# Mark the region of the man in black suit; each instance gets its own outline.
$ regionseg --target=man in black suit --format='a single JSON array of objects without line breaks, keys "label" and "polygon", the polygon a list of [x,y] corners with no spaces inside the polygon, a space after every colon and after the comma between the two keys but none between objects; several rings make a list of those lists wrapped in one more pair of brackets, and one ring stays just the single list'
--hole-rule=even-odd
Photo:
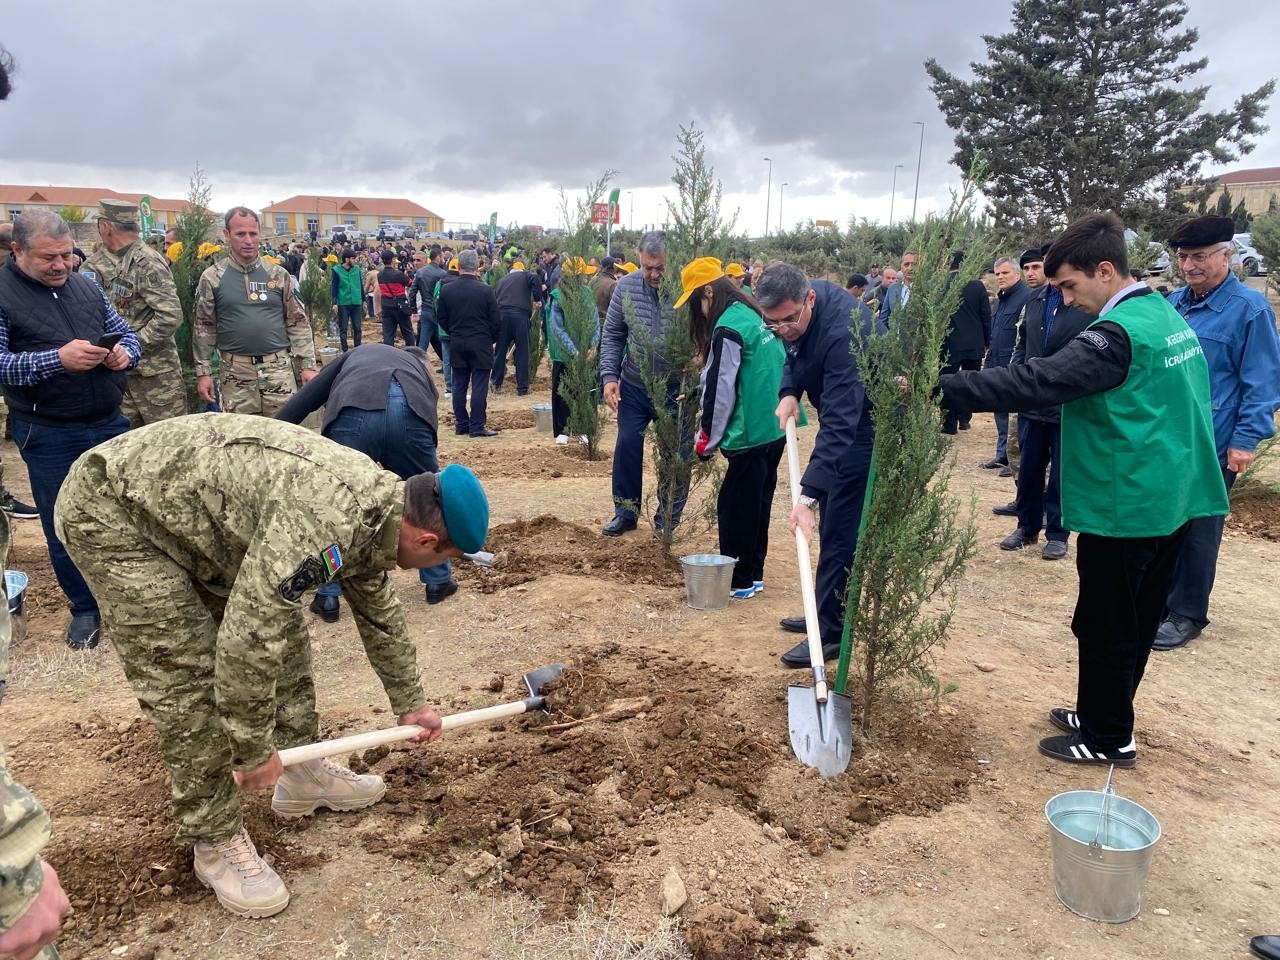
[{"label": "man in black suit", "polygon": [[[991,330],[991,312],[989,296],[982,282],[975,278],[966,283],[962,290],[960,304],[950,319],[948,330],[942,346],[942,361],[941,374],[955,373],[961,370],[979,370],[990,340]],[[958,429],[970,429],[971,414],[967,412],[957,413],[949,408],[944,411],[943,433],[955,435]],[[964,251],[955,251],[951,265],[951,282],[958,282],[960,268],[964,259]]]},{"label": "man in black suit", "polygon": [[[494,345],[500,331],[501,319],[494,292],[478,275],[478,253],[473,249],[464,249],[458,255],[459,276],[454,282],[442,285],[436,312],[437,323],[449,336],[449,353],[452,372],[452,392],[456,434],[474,437],[494,437],[498,432],[487,428],[487,397],[494,360]],[[471,390],[471,412],[466,409],[468,384]]]},{"label": "man in black suit", "polygon": [[[1069,533],[1062,526],[1059,480],[1061,455],[1060,430],[1060,405],[1019,413],[1018,432],[1021,451],[1017,478],[1018,492],[1014,507],[1018,521],[1018,528],[1000,543],[1003,550],[1016,550],[1037,543],[1042,526],[1047,536],[1041,556],[1049,561],[1066,557]],[[1011,365],[1024,364],[1035,358],[1050,356],[1069,343],[1096,319],[1076,308],[1064,305],[1062,294],[1045,281],[1043,254],[1049,248],[1047,243],[1040,251],[1039,259],[1023,258],[1024,281],[1035,291],[1025,304],[1018,325],[1018,336]],[[996,508],[996,512],[1004,513],[1006,509]]]}]

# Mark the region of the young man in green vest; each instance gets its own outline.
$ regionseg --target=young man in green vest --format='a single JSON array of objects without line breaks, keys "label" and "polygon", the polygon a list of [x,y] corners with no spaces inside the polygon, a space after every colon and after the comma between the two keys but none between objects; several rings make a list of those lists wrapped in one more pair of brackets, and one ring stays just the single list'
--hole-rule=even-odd
[{"label": "young man in green vest", "polygon": [[1214,442],[1207,362],[1194,332],[1164,298],[1129,276],[1123,223],[1111,212],[1075,220],[1045,254],[1045,272],[1067,303],[1099,318],[1057,353],[1019,366],[942,376],[943,403],[968,411],[1018,411],[1062,404],[1062,525],[1079,533],[1077,559],[1079,590],[1072,626],[1080,650],[1076,709],[1053,708],[1048,719],[1066,734],[1041,740],[1040,752],[1068,762],[1134,766],[1137,753],[1133,733],[1133,701],[1159,624],[1178,552],[1190,520],[1227,514],[1227,497]]},{"label": "young man in green vest", "polygon": [[337,319],[341,350],[345,353],[348,349],[348,327],[350,328],[353,346],[360,347],[362,340],[364,285],[363,271],[358,263],[356,252],[349,247],[342,251],[341,264],[336,264],[330,269],[331,283],[331,298]]}]

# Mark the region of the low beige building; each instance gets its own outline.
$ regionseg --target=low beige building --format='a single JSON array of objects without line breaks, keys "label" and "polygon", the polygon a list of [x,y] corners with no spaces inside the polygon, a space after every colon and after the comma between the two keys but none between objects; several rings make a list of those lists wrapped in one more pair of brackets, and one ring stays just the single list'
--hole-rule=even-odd
[{"label": "low beige building", "polygon": [[330,228],[342,224],[350,224],[372,236],[382,221],[402,223],[414,230],[443,232],[445,223],[439,215],[408,199],[305,195],[298,195],[269,205],[262,210],[263,232],[267,234],[303,234],[314,230],[325,235]]},{"label": "low beige building", "polygon": [[[48,210],[57,213],[64,208],[78,208],[89,218],[96,216],[100,199],[115,199],[139,202],[144,194],[119,192],[108,188],[17,185],[0,184],[0,221],[12,221],[27,210]],[[178,215],[187,209],[188,204],[185,199],[160,198],[152,196],[151,200],[153,226],[164,229],[174,226]]]},{"label": "low beige building", "polygon": [[1215,178],[1215,188],[1208,199],[1207,208],[1212,210],[1222,193],[1222,187],[1228,189],[1233,207],[1242,200],[1248,213],[1256,216],[1266,213],[1273,198],[1280,204],[1280,167],[1270,167],[1235,171],[1222,174]]}]

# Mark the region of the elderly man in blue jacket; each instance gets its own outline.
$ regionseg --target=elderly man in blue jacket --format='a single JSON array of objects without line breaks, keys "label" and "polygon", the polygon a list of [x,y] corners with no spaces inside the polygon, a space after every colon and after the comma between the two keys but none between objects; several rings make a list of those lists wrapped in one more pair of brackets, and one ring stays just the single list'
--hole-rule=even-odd
[{"label": "elderly man in blue jacket", "polygon": [[[810,540],[817,527],[821,543],[816,576],[816,597],[824,658],[833,660],[839,653],[845,586],[854,557],[874,435],[871,412],[853,348],[859,336],[884,329],[866,306],[837,285],[824,280],[811,280],[798,267],[776,262],[765,270],[753,291],[767,326],[785,343],[786,356],[776,412],[781,427],[793,416],[799,421],[799,397],[806,393],[821,420],[814,447],[801,481],[801,496],[789,519],[790,529],[801,529]],[[782,664],[790,669],[810,666],[807,644],[802,641],[782,656]],[[806,633],[804,616],[783,618],[781,626],[790,632]]]},{"label": "elderly man in blue jacket", "polygon": [[[1227,487],[1254,461],[1257,444],[1275,434],[1274,413],[1280,406],[1280,346],[1275,315],[1263,293],[1246,287],[1230,270],[1234,224],[1228,217],[1202,216],[1180,225],[1169,238],[1186,285],[1168,297],[1197,335],[1209,367],[1213,421],[1217,450]],[[1192,521],[1178,557],[1168,599],[1166,616],[1152,646],[1156,651],[1183,647],[1208,625],[1208,609],[1225,517],[1219,516]]]}]

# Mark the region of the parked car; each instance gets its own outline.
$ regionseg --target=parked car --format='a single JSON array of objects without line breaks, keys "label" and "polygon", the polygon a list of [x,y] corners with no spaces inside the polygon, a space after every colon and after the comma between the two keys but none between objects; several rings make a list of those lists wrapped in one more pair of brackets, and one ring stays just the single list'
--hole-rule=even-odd
[{"label": "parked car", "polygon": [[377,231],[377,238],[380,240],[402,240],[407,238],[412,231],[412,227],[405,223],[389,221],[384,221],[379,224]]},{"label": "parked car", "polygon": [[1240,233],[1234,235],[1233,240],[1232,267],[1242,270],[1245,275],[1250,276],[1266,275],[1267,267],[1265,260],[1252,244],[1252,238],[1250,233]]},{"label": "parked car", "polygon": [[[1154,241],[1148,241],[1148,247],[1155,254],[1155,258],[1147,269],[1148,275],[1161,274],[1168,270],[1171,264],[1170,255],[1163,245]],[[1133,244],[1138,240],[1139,233],[1127,227],[1124,232],[1126,243]]]},{"label": "parked car", "polygon": [[330,227],[328,233],[330,241],[340,233],[345,234],[349,242],[363,241],[365,238],[365,234],[357,228],[355,224],[341,224]]}]

